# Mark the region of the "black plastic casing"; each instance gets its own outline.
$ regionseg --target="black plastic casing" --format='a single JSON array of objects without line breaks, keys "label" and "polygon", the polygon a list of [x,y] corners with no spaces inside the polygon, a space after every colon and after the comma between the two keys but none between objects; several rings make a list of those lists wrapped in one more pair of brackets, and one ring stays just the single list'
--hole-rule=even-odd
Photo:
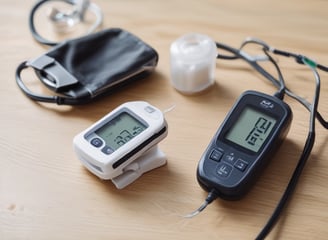
[{"label": "black plastic casing", "polygon": [[[224,121],[215,134],[199,162],[197,170],[197,179],[201,187],[205,190],[209,192],[215,189],[219,197],[226,200],[237,200],[243,197],[253,185],[270,159],[282,142],[289,130],[292,119],[292,112],[289,106],[281,100],[275,97],[255,91],[246,91],[240,97],[231,109]],[[252,151],[226,139],[225,137],[228,132],[234,125],[238,119],[240,114],[245,107],[254,109],[274,118],[276,122],[273,128],[261,147],[257,152]],[[213,160],[213,151],[215,158]]]}]

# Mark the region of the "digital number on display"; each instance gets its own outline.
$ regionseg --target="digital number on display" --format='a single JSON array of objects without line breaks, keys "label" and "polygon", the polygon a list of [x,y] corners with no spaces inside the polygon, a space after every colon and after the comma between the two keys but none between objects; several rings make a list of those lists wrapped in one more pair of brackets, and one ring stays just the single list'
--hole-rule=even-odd
[{"label": "digital number on display", "polygon": [[106,145],[110,147],[112,150],[116,150],[121,146],[128,142],[147,128],[147,126],[126,112],[123,112],[115,118],[96,131],[94,132],[98,135],[105,141]]},{"label": "digital number on display", "polygon": [[226,139],[227,139],[239,145],[255,152],[257,152],[261,147],[271,132],[276,122],[277,121],[273,118],[260,112],[250,108],[246,108],[241,114],[239,118],[236,122],[232,129],[227,133]]}]

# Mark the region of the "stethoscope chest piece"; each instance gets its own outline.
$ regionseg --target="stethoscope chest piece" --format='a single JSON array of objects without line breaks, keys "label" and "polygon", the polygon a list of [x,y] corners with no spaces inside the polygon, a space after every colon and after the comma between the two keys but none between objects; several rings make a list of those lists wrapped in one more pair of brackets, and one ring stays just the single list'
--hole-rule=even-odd
[{"label": "stethoscope chest piece", "polygon": [[[92,3],[88,0],[41,0],[36,3],[30,12],[29,23],[33,37],[39,42],[46,45],[53,46],[57,44],[62,38],[69,38],[91,33],[97,30],[101,26],[103,19],[103,15],[101,9],[96,4]],[[57,35],[53,37],[49,32],[40,34],[37,28],[41,24],[43,24],[43,29],[49,29]],[[60,40],[48,40],[48,39],[57,37]],[[51,35],[51,37],[46,38],[40,35]],[[45,23],[50,26],[46,28]]]}]

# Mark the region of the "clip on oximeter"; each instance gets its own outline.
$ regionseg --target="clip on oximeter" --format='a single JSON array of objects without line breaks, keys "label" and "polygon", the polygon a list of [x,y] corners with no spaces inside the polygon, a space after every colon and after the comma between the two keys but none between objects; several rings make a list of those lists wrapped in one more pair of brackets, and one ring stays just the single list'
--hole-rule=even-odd
[{"label": "clip on oximeter", "polygon": [[108,114],[88,128],[80,133],[74,138],[73,143],[76,154],[86,168],[100,178],[106,180],[111,179],[114,184],[117,188],[121,189],[133,182],[144,173],[161,166],[166,163],[166,158],[163,152],[158,148],[157,144],[167,136],[168,130],[167,124],[162,112],[158,109],[144,101],[126,102],[121,105]]}]

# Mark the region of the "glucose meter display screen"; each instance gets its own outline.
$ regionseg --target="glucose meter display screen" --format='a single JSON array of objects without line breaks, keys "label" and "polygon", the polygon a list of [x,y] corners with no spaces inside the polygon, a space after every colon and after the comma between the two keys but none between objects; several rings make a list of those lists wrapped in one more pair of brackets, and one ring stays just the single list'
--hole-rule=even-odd
[{"label": "glucose meter display screen", "polygon": [[227,134],[225,138],[245,148],[254,152],[258,152],[261,147],[270,134],[276,122],[274,118],[263,113],[259,111],[253,109],[247,106],[241,113],[238,119]]},{"label": "glucose meter display screen", "polygon": [[126,112],[122,112],[96,131],[94,132],[104,140],[107,146],[114,150],[115,150],[122,146],[138,135],[148,127]]}]

